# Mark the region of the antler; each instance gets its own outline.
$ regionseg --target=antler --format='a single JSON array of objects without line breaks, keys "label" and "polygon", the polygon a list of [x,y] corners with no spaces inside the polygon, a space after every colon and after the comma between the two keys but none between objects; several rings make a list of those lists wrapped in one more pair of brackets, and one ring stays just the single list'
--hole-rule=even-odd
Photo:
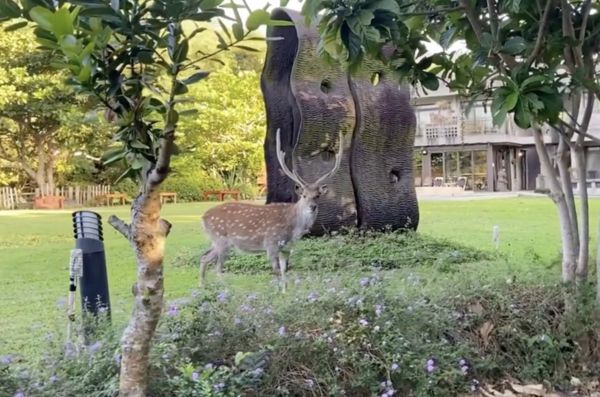
[{"label": "antler", "polygon": [[295,172],[290,171],[285,162],[285,152],[281,151],[280,131],[279,127],[276,132],[276,144],[277,158],[279,162],[280,166],[285,174],[296,183],[302,187],[306,187],[307,183],[302,180]]},{"label": "antler", "polygon": [[339,133],[339,149],[337,154],[336,155],[335,163],[333,169],[331,170],[327,173],[319,178],[314,184],[314,185],[318,185],[336,173],[341,163],[343,151],[343,135],[341,130]]}]

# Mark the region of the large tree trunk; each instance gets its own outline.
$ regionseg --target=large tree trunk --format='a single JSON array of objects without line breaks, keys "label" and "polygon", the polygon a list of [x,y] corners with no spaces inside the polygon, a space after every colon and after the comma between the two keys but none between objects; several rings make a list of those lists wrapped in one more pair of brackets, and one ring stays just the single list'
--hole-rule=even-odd
[{"label": "large tree trunk", "polygon": [[540,128],[534,128],[533,133],[536,148],[540,161],[542,171],[548,181],[550,190],[550,196],[557,208],[559,218],[562,246],[562,280],[566,283],[571,283],[575,281],[576,260],[575,239],[573,235],[568,206],[562,187],[558,180],[543,141],[543,135]]},{"label": "large tree trunk", "polygon": [[54,172],[54,162],[51,157],[47,157],[47,162],[45,166],[46,176],[46,183],[50,192],[51,195],[53,195],[55,191]]},{"label": "large tree trunk", "polygon": [[148,383],[148,365],[151,342],[163,308],[163,265],[165,241],[171,227],[168,222],[160,218],[160,204],[159,193],[156,188],[150,191],[139,195],[132,205],[132,222],[130,227],[114,216],[110,217],[109,222],[118,230],[128,238],[136,254],[137,270],[137,280],[132,289],[135,299],[133,311],[129,324],[121,338],[122,354],[120,382],[120,397],[138,397],[145,396]]}]

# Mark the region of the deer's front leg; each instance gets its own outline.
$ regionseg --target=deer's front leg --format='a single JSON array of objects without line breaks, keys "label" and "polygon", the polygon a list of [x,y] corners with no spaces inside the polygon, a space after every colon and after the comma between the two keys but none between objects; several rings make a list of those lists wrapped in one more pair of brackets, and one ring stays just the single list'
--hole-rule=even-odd
[{"label": "deer's front leg", "polygon": [[272,247],[267,250],[267,255],[272,265],[272,271],[274,275],[279,276],[279,264],[278,253],[278,249],[274,247]]},{"label": "deer's front leg", "polygon": [[279,259],[279,267],[282,286],[282,292],[285,293],[287,288],[287,283],[285,275],[287,269],[289,256],[289,252],[284,251],[280,251],[278,255]]}]

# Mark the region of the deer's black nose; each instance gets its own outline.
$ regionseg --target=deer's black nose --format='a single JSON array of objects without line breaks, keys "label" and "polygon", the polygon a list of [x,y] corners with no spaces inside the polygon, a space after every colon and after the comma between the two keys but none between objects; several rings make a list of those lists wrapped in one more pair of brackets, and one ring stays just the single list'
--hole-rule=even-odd
[{"label": "deer's black nose", "polygon": [[310,207],[311,211],[313,212],[317,209],[317,205],[315,204],[311,204]]}]

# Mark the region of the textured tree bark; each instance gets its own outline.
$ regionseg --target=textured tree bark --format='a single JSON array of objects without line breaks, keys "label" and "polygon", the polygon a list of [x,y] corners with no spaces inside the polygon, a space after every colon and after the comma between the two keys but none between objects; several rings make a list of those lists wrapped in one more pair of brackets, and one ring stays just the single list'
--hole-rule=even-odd
[{"label": "textured tree bark", "polygon": [[575,280],[576,260],[575,241],[572,230],[568,207],[562,187],[557,178],[551,163],[550,158],[544,144],[542,132],[540,128],[533,128],[533,134],[536,148],[541,164],[542,171],[549,183],[550,187],[550,196],[556,206],[558,211],[563,253],[562,251],[562,280],[566,283],[573,283]]},{"label": "textured tree bark", "polygon": [[[114,215],[109,218],[109,223],[129,241],[136,255],[137,273],[137,282],[133,285],[134,303],[133,311],[128,325],[121,338],[121,365],[119,397],[145,397],[148,384],[148,368],[150,347],[163,307],[163,266],[165,243],[172,225],[160,217],[160,197],[158,189],[169,173],[171,156],[174,150],[175,126],[167,123],[161,141],[156,163],[143,170],[141,192],[132,204],[131,213],[132,224],[128,225]],[[169,107],[173,102],[173,92],[169,101]]]},{"label": "textured tree bark", "polygon": [[165,241],[170,229],[170,223],[160,218],[160,203],[158,190],[154,189],[149,192],[140,194],[135,200],[132,206],[132,222],[129,226],[114,216],[109,219],[111,225],[129,239],[131,245],[135,252],[137,265],[137,280],[132,289],[135,297],[133,312],[121,341],[122,352],[120,382],[120,396],[129,397],[138,397],[145,396],[148,383],[148,365],[151,342],[162,311],[163,303],[163,265]]},{"label": "textured tree bark", "polygon": [[419,215],[413,173],[413,160],[415,125],[415,116],[409,102],[409,92],[398,87],[397,81],[383,72],[385,65],[372,59],[366,60],[363,72],[351,74],[338,64],[325,62],[318,58],[319,35],[315,26],[306,26],[303,15],[290,10],[278,8],[272,11],[273,19],[293,21],[293,27],[268,27],[267,36],[283,39],[267,41],[267,52],[261,82],[267,117],[267,132],[265,140],[265,154],[268,189],[267,202],[291,202],[296,200],[293,183],[280,171],[275,154],[275,132],[281,128],[282,149],[287,153],[286,159],[291,169],[295,169],[304,180],[310,183],[332,168],[337,132],[341,131],[344,137],[344,151],[340,168],[327,182],[330,193],[320,198],[317,218],[310,233],[316,235],[355,226],[371,229],[417,229]]}]

